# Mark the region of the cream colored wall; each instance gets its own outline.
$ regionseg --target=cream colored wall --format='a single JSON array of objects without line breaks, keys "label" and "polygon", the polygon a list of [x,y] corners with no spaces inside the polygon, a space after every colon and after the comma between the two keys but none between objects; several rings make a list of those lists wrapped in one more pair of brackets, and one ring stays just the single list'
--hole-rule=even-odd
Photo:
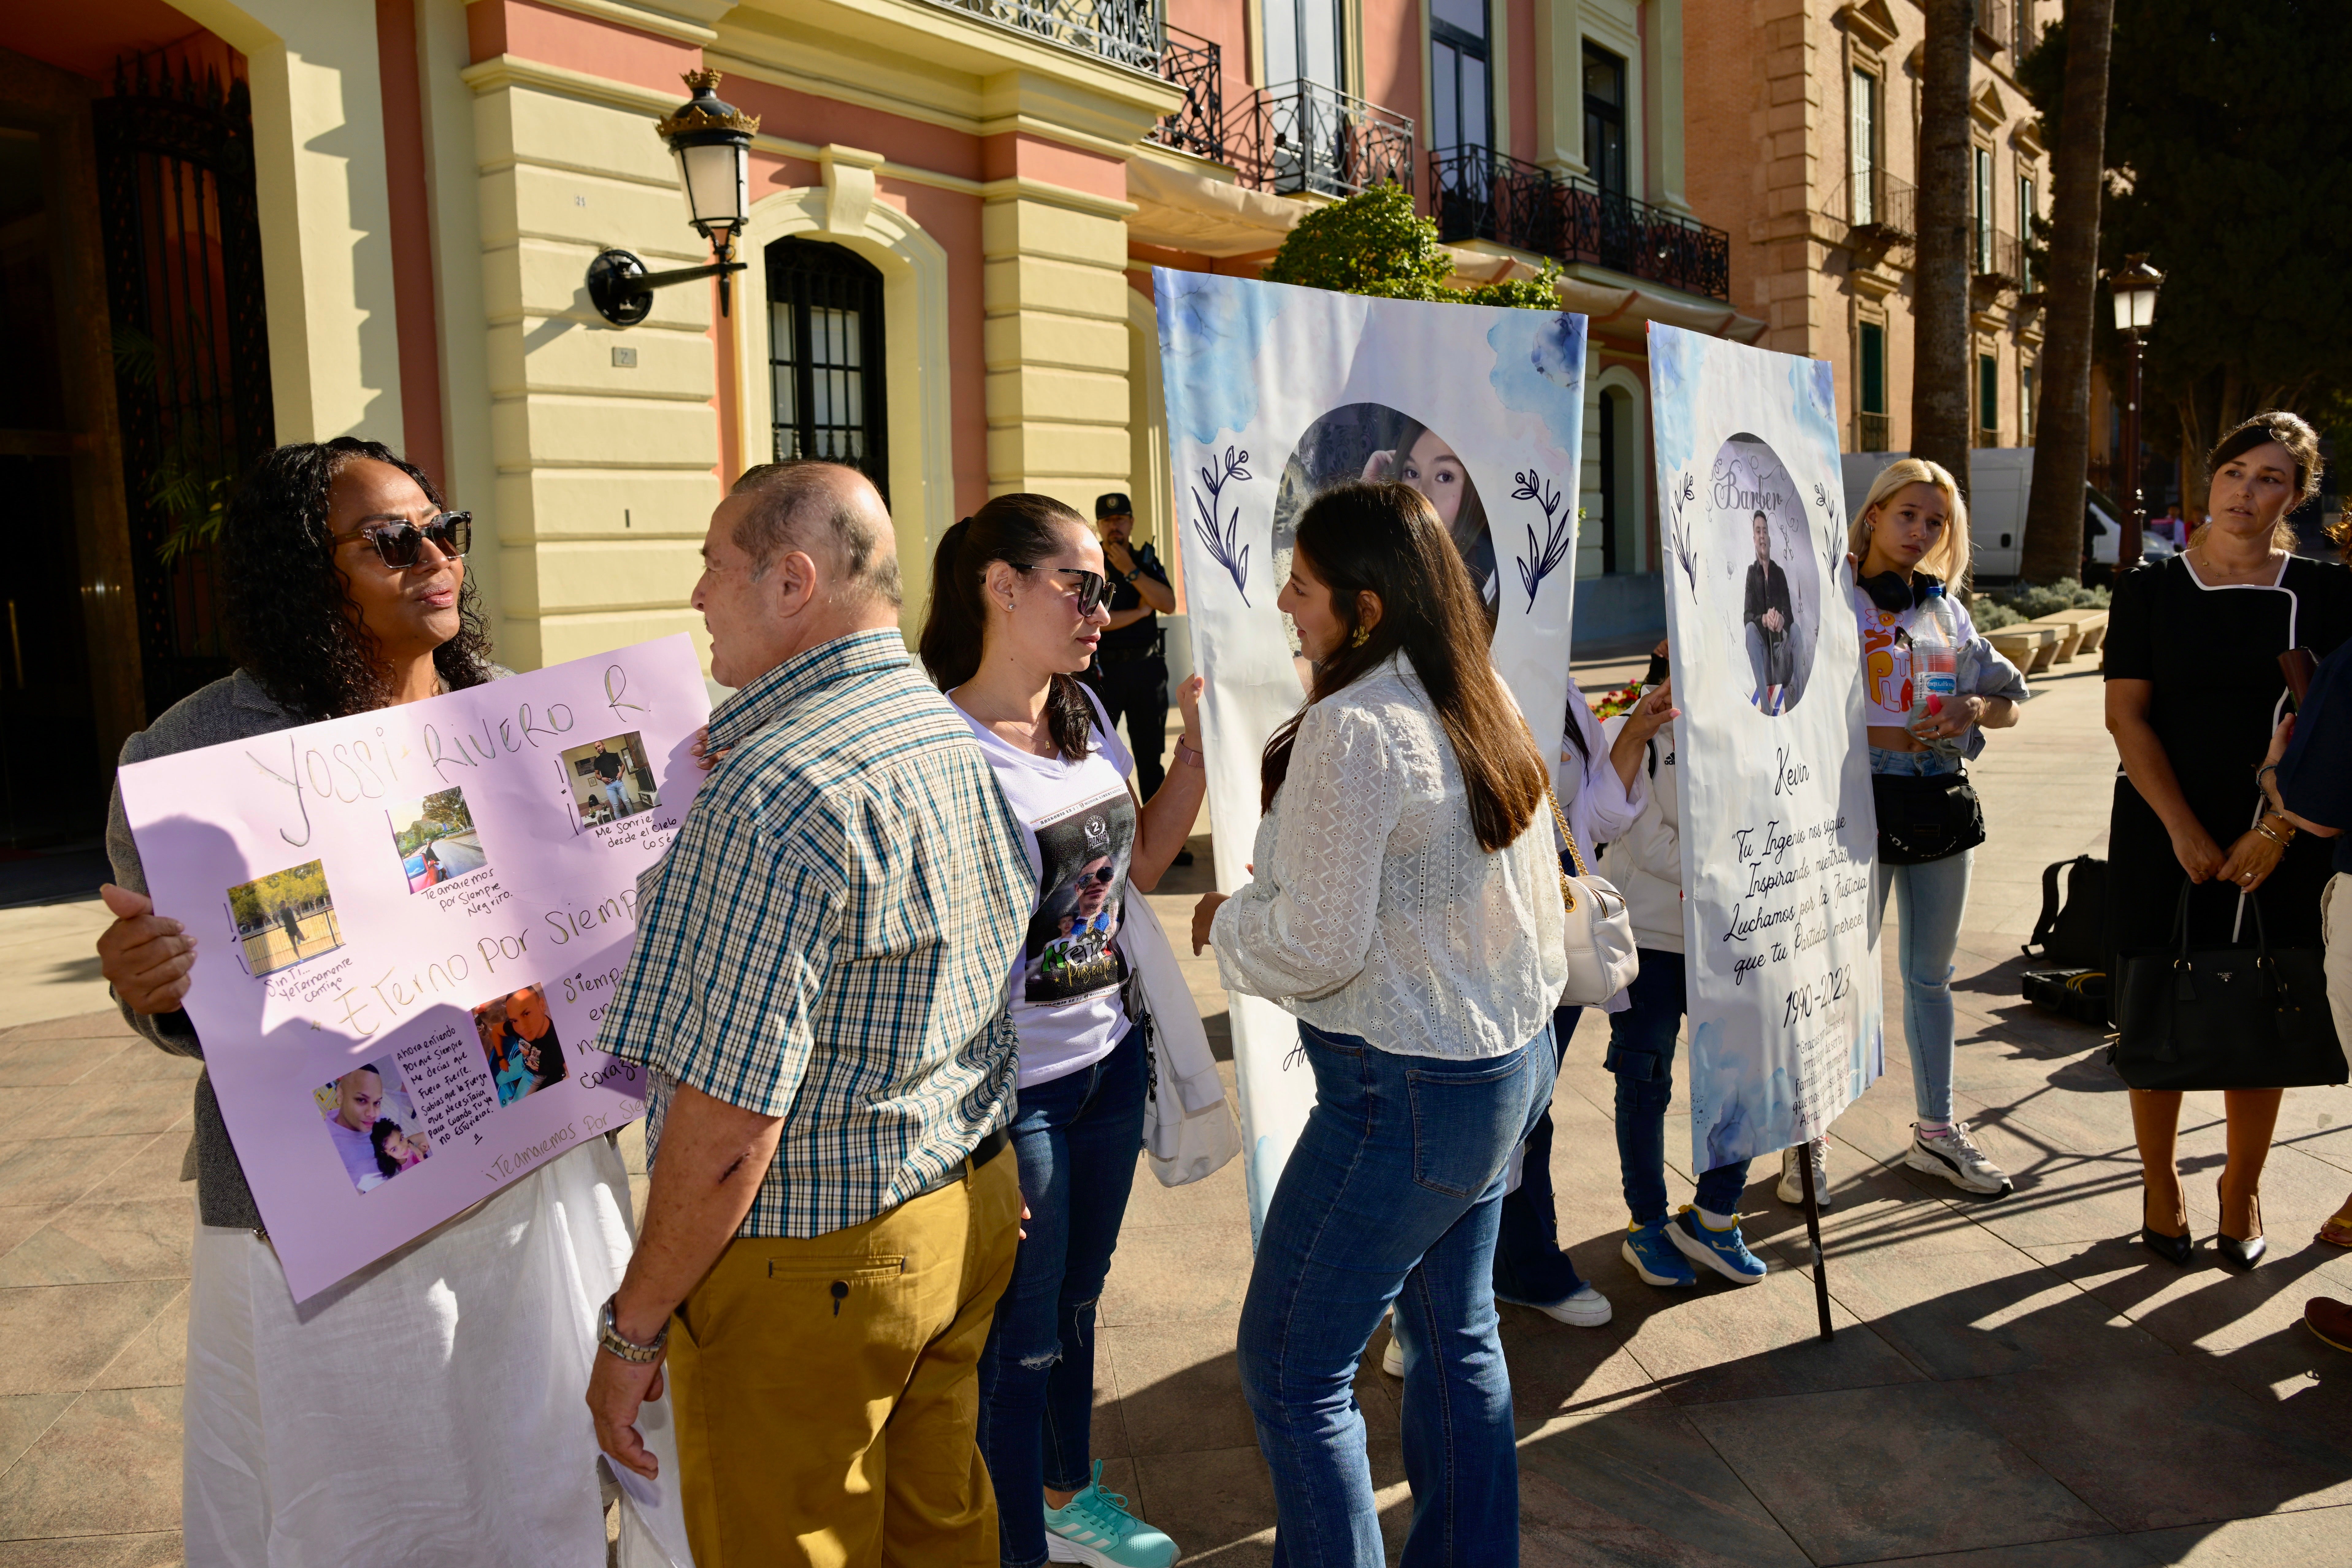
[{"label": "cream colored wall", "polygon": [[175,7],[246,55],[252,94],[257,192],[277,440],[283,442],[361,434],[399,448],[404,443],[374,7],[350,0],[181,0]]},{"label": "cream colored wall", "polygon": [[989,483],[992,495],[1024,489],[1051,495],[1090,517],[1097,494],[1130,488],[1129,313],[1125,217],[1134,205],[1026,182],[992,184],[982,215]]},{"label": "cream colored wall", "polygon": [[[688,631],[707,659],[707,637],[687,601],[699,570],[698,547],[719,494],[713,291],[703,284],[659,289],[650,319],[625,331],[609,326],[589,306],[583,282],[588,262],[608,246],[631,249],[653,270],[700,263],[708,255],[687,222],[671,158],[651,126],[676,97],[504,57],[467,68],[461,77],[472,94],[487,403],[509,663],[533,668],[661,635]],[[614,348],[635,351],[633,368],[614,363]],[[445,268],[463,265],[457,247],[444,246]],[[736,310],[758,309],[737,289]]]}]

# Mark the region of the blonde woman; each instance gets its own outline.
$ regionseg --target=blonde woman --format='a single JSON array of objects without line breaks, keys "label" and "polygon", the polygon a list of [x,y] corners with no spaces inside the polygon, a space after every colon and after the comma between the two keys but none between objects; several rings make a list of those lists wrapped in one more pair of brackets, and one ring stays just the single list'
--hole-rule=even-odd
[{"label": "blonde woman", "polygon": [[[2110,955],[2169,946],[2184,881],[2197,888],[2187,901],[2190,946],[2229,946],[2256,890],[2268,942],[2282,948],[2321,946],[2320,893],[2329,876],[2329,846],[2270,808],[2260,773],[2289,696],[2277,656],[2300,646],[2325,658],[2352,636],[2352,571],[2295,555],[2287,515],[2318,490],[2322,467],[2316,433],[2293,413],[2260,413],[2226,435],[2209,456],[2208,517],[2181,555],[2127,573],[2116,584],[2105,658],[2106,722],[2123,761],[2111,819],[2107,947]],[[2224,1091],[2228,1160],[2220,1178],[2218,1252],[2233,1266],[2252,1267],[2263,1254],[2258,1188],[2284,1091],[2248,1088]],[[2175,1157],[2180,1092],[2130,1091],[2147,1192],[2142,1242],[2168,1261],[2186,1266],[2195,1254]]]},{"label": "blonde woman", "polygon": [[[1908,782],[1956,775],[1985,745],[1982,731],[2012,726],[2029,692],[2021,673],[1976,630],[1965,607],[1946,589],[1969,574],[1969,540],[1965,504],[1948,470],[1930,461],[1909,458],[1890,465],[1874,482],[1849,535],[1856,582],[1853,602],[1860,626],[1870,761],[1880,805],[1881,845],[1874,879],[1875,915],[1882,921],[1891,890],[1898,911],[1905,1037],[1914,1080],[1916,1121],[1906,1164],[1975,1194],[1997,1197],[2011,1191],[2011,1179],[1976,1146],[1954,1108],[1955,1016],[1949,984],[1979,826],[1920,819],[1918,802],[1941,811],[1949,796]],[[1801,1202],[1800,1148],[1785,1152],[1779,1194],[1785,1202]],[[1941,667],[1951,670],[1951,694],[1927,693],[1925,676]],[[1822,1143],[1812,1144],[1817,1190],[1827,1191]]]}]

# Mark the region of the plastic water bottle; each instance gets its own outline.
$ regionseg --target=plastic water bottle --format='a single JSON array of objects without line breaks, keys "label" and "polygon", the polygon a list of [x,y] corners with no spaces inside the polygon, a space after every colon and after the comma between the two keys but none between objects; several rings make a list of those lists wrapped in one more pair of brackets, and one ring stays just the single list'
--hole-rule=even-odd
[{"label": "plastic water bottle", "polygon": [[1910,630],[1911,700],[1906,723],[1927,748],[1947,756],[1959,756],[1963,748],[1963,735],[1932,737],[1917,736],[1918,726],[1931,718],[1940,719],[1958,698],[1958,648],[1945,631],[1940,594],[1931,592]]}]

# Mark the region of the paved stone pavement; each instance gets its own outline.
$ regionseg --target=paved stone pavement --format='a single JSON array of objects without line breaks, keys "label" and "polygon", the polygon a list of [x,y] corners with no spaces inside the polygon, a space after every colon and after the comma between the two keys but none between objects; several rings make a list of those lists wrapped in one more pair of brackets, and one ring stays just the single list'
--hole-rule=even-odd
[{"label": "paved stone pavement", "polygon": [[[2017,944],[2030,926],[2043,862],[2103,848],[2112,753],[2100,728],[2095,669],[2061,672],[1977,771],[1991,823],[1959,960],[1960,1098],[1988,1147],[2019,1179],[2010,1200],[1979,1203],[1899,1166],[1910,1104],[1899,1026],[1888,1043],[1890,1073],[1835,1125],[1827,1264],[1837,1336],[1819,1342],[1801,1223],[1759,1172],[1742,1205],[1774,1271],[1761,1286],[1665,1293],[1639,1284],[1615,1255],[1622,1217],[1599,1020],[1587,1016],[1560,1079],[1555,1163],[1564,1241],[1618,1310],[1610,1326],[1584,1331],[1504,1308],[1520,1438],[1524,1561],[1531,1564],[1946,1563],[1971,1568],[2138,1568],[2151,1563],[2352,1563],[2352,1360],[2312,1340],[2296,1320],[2313,1292],[2352,1297],[2352,1259],[2307,1239],[2352,1184],[2346,1100],[2320,1089],[2289,1095],[2265,1184],[2273,1258],[2251,1276],[2160,1265],[2135,1246],[2137,1187],[2126,1099],[2089,1030],[2033,1016],[2016,1001]],[[189,1067],[130,1039],[111,1015],[83,1013],[0,1033],[0,1563],[142,1568],[178,1562],[178,1447],[190,1197],[175,1178],[187,1131]],[[1238,1165],[1197,1186],[1168,1191],[1141,1175],[1103,1306],[1095,1445],[1108,1480],[1203,1563],[1237,1568],[1270,1558],[1270,1497],[1234,1371],[1233,1334],[1251,1262]],[[1392,1553],[1407,1523],[1395,1384],[1369,1369],[1358,1380]],[[2182,1143],[2197,1232],[2211,1236],[2221,1146],[2218,1096],[2191,1096]],[[30,931],[45,964],[67,966],[89,910],[69,905],[52,929]],[[1153,899],[1163,920],[1182,930],[1207,857]],[[1200,960],[1191,976],[1220,1043],[1225,1000]],[[1592,689],[1626,665],[1580,670]]]}]

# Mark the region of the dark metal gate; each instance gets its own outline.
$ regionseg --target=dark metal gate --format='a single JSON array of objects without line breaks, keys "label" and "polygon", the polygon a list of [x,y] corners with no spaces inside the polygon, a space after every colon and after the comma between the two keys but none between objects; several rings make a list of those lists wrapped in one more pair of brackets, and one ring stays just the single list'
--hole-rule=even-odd
[{"label": "dark metal gate", "polygon": [[150,716],[232,668],[221,617],[220,529],[236,482],[274,440],[250,106],[245,81],[144,56],[118,64],[114,94],[92,103],[121,428],[147,706]]}]

